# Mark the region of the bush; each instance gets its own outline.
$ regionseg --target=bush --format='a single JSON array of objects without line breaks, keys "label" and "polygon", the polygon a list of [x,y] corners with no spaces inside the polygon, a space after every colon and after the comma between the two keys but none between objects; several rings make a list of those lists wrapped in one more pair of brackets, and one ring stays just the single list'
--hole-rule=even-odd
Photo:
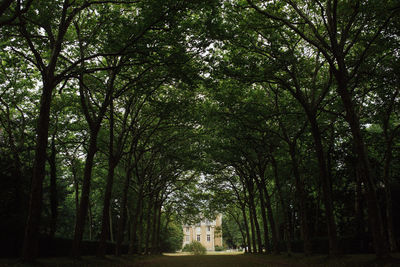
[{"label": "bush", "polygon": [[186,244],[182,249],[182,252],[191,252],[192,249],[190,244]]},{"label": "bush", "polygon": [[215,246],[215,251],[224,251],[225,250],[223,246],[217,246],[219,245]]},{"label": "bush", "polygon": [[194,241],[190,244],[186,244],[182,250],[184,252],[190,252],[195,255],[204,255],[206,253],[206,249],[201,243],[197,241]]}]

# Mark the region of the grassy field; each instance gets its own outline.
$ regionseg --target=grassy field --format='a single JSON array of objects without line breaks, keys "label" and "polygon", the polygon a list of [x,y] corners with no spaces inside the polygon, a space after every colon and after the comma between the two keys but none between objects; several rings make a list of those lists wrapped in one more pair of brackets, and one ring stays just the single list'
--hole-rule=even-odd
[{"label": "grassy field", "polygon": [[[76,261],[66,258],[53,258],[39,259],[35,266],[63,267],[72,266],[119,266],[150,267],[192,267],[218,267],[222,266],[233,267],[249,267],[253,266],[274,267],[282,267],[286,266],[301,267],[305,266],[316,267],[320,267],[324,266],[331,267],[361,267],[363,266],[370,267],[374,266],[379,267],[391,267],[400,266],[400,254],[393,255],[393,260],[386,262],[378,262],[374,259],[374,255],[347,255],[332,259],[324,255],[316,255],[307,258],[299,254],[288,257],[284,255],[251,255],[239,253],[223,253],[217,252],[201,256],[194,256],[183,253],[174,253],[155,256],[126,256],[119,258],[113,256],[109,256],[105,259],[98,259],[94,257],[83,257],[81,261]],[[0,259],[0,267],[17,266],[33,266],[20,263],[16,260],[10,260]]]}]

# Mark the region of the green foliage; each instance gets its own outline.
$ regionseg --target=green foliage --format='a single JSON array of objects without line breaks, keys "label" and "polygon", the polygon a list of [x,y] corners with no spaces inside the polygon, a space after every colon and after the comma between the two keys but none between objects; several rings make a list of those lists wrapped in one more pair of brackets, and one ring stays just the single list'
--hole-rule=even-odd
[{"label": "green foliage", "polygon": [[215,251],[225,251],[225,248],[222,246],[215,246]]},{"label": "green foliage", "polygon": [[190,252],[195,255],[202,255],[206,254],[206,249],[201,243],[197,241],[193,241],[192,243],[188,244],[186,244],[182,250],[184,252]]},{"label": "green foliage", "polygon": [[166,230],[166,231],[162,232],[160,237],[161,239],[161,246],[160,248],[162,252],[175,252],[181,249],[182,245],[183,237],[182,229],[180,225],[176,223],[172,223],[174,224],[170,224]]}]

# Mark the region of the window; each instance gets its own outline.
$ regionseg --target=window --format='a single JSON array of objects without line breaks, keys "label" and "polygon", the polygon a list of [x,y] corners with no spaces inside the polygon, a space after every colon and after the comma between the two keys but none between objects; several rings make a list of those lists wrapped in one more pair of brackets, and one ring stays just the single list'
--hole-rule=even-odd
[{"label": "window", "polygon": [[201,228],[200,227],[196,227],[196,233],[201,233]]},{"label": "window", "polygon": [[189,233],[189,227],[186,227],[186,233]]},{"label": "window", "polygon": [[210,232],[211,228],[209,225],[207,228],[207,232]]},{"label": "window", "polygon": [[186,241],[189,242],[189,235],[186,235]]},{"label": "window", "polygon": [[197,241],[201,242],[200,241],[200,235],[197,235]]},{"label": "window", "polygon": [[207,241],[210,242],[210,235],[208,233],[207,237]]}]

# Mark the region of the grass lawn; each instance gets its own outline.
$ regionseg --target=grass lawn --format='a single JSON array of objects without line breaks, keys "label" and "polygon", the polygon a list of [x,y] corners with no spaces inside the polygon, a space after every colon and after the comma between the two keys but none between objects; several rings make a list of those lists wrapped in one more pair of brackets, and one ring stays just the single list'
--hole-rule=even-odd
[{"label": "grass lawn", "polygon": [[[215,252],[207,255],[199,256],[194,256],[183,253],[172,253],[154,256],[126,256],[119,258],[113,256],[109,256],[105,259],[98,259],[94,257],[83,257],[81,261],[76,261],[66,258],[47,258],[39,259],[34,266],[58,266],[62,267],[73,266],[127,266],[162,267],[166,266],[189,267],[210,267],[224,266],[233,267],[249,267],[253,266],[276,267],[286,266],[301,267],[305,266],[316,267],[320,267],[324,266],[331,267],[358,267],[365,266],[370,267],[374,266],[379,267],[391,267],[400,266],[400,254],[393,255],[393,259],[388,262],[378,262],[374,259],[374,255],[347,255],[332,259],[324,255],[316,255],[307,258],[300,254],[296,254],[291,257],[283,255],[256,255],[237,253],[227,253]],[[11,266],[33,266],[20,263],[16,260],[12,260],[0,259],[0,267]]]}]

